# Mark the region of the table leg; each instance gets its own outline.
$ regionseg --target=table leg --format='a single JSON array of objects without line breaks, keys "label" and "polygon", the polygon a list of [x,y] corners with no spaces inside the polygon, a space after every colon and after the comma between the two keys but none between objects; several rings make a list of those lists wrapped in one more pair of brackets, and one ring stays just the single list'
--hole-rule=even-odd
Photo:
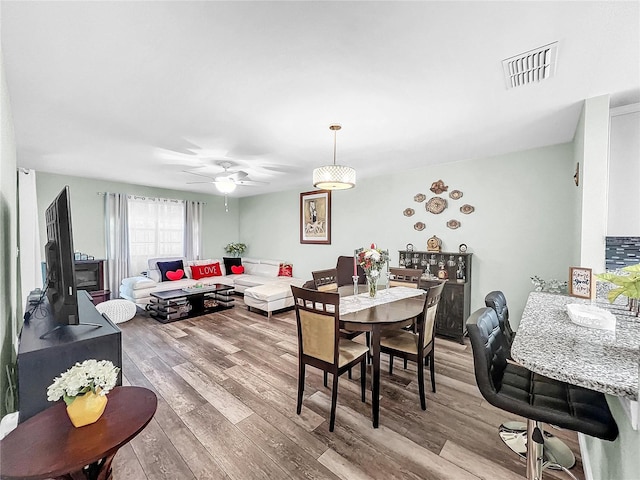
[{"label": "table leg", "polygon": [[372,347],[372,402],[373,424],[373,428],[378,428],[379,422],[379,407],[380,385],[380,331],[379,326],[374,326],[372,330],[371,349]]},{"label": "table leg", "polygon": [[76,472],[72,472],[60,477],[56,477],[56,480],[112,480],[112,471],[111,466],[115,453],[114,453],[96,462],[86,466],[83,469]]}]

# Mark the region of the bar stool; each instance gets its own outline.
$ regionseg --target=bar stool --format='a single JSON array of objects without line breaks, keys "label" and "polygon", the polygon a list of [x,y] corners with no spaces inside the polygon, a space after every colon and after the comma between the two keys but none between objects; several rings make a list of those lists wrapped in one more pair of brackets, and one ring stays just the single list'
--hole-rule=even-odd
[{"label": "bar stool", "polygon": [[[547,423],[610,441],[618,437],[618,429],[607,404],[604,394],[545,377],[534,373],[522,366],[507,361],[508,344],[502,331],[495,311],[489,307],[479,309],[470,316],[466,323],[473,351],[475,376],[480,392],[489,403],[508,412],[527,418],[527,460],[526,475],[528,480],[541,480],[543,470],[554,465],[554,459],[544,452],[545,439],[542,423]],[[575,479],[566,467],[559,467]]]},{"label": "bar stool", "polygon": [[[501,330],[505,338],[507,346],[507,360],[513,361],[511,353],[511,346],[515,338],[516,333],[512,330],[509,319],[509,311],[506,298],[502,291],[493,291],[485,296],[485,305],[492,308],[496,312]],[[519,421],[507,421],[500,425],[499,431],[499,435],[502,440],[511,450],[522,458],[526,460],[527,428],[527,424]],[[565,468],[570,470],[575,464],[575,456],[569,447],[563,441],[549,433],[545,431],[545,446],[548,457],[553,458],[555,462],[548,468],[557,469]]]}]

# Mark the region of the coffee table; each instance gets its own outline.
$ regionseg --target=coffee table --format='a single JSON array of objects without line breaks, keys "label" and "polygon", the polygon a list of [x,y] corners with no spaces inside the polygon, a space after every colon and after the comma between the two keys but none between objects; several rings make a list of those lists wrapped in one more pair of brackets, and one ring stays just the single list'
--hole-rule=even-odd
[{"label": "coffee table", "polygon": [[212,284],[200,288],[178,289],[151,293],[152,300],[147,309],[152,317],[161,322],[166,323],[211,313],[234,307],[234,300],[231,296],[234,287],[222,284]]}]

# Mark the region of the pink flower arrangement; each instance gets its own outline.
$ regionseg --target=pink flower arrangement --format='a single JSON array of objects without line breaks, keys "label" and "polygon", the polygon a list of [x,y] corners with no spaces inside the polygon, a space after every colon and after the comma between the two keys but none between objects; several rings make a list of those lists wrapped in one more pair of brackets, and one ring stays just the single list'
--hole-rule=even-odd
[{"label": "pink flower arrangement", "polygon": [[389,260],[388,251],[377,248],[375,243],[372,243],[368,249],[364,249],[358,253],[358,264],[364,269],[367,274],[374,271],[380,271],[384,265],[386,265]]}]

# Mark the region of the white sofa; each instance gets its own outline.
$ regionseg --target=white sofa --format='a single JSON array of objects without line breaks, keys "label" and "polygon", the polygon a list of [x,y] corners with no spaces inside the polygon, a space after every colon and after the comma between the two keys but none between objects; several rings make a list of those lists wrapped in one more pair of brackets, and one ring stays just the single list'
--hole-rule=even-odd
[{"label": "white sofa", "polygon": [[[242,262],[245,272],[241,274],[232,274],[225,271],[224,262],[220,259],[213,259],[189,261],[181,257],[170,258],[154,258],[148,260],[148,267],[147,276],[137,276],[123,279],[120,288],[120,297],[131,301],[144,310],[151,301],[151,293],[190,287],[199,282],[205,285],[218,283],[234,287],[234,292],[243,294],[245,303],[249,309],[253,308],[265,312],[271,317],[271,312],[294,306],[290,285],[303,286],[304,280],[293,277],[278,276],[281,261],[249,258],[242,258]],[[161,281],[161,274],[156,263],[182,259],[186,277],[175,281]],[[220,262],[223,276],[206,277],[198,280],[192,279],[190,265],[205,265]]]}]

